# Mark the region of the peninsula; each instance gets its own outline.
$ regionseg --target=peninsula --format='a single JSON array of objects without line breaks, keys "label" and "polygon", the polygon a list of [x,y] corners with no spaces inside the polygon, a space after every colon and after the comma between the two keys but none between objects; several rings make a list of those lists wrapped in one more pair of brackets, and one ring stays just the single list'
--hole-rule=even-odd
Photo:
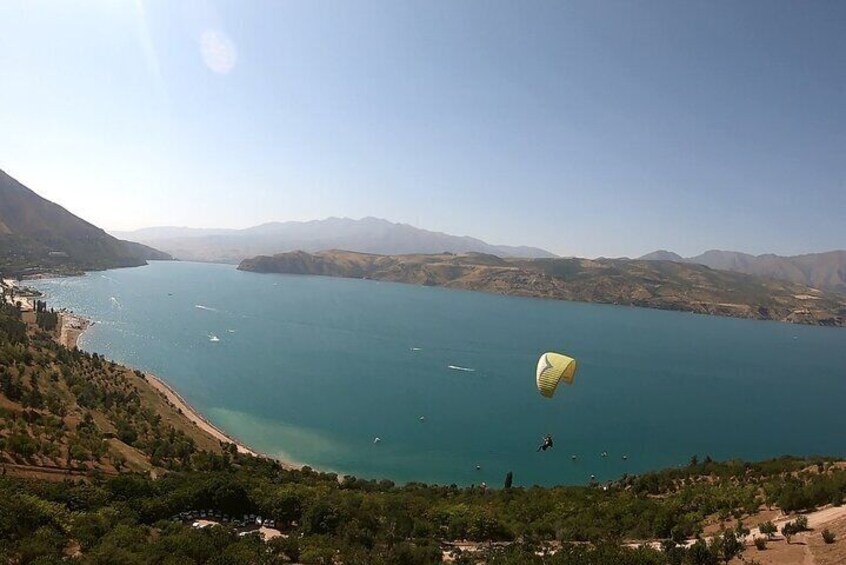
[{"label": "peninsula", "polygon": [[256,257],[242,261],[237,269],[244,271],[360,278],[471,290],[510,295],[646,307],[734,317],[828,326],[846,326],[846,298],[800,284],[714,269],[701,265],[674,262],[619,259],[545,258],[534,259],[502,258],[490,254],[471,253],[460,255],[446,254],[380,255],[332,250],[313,254],[301,251]]}]

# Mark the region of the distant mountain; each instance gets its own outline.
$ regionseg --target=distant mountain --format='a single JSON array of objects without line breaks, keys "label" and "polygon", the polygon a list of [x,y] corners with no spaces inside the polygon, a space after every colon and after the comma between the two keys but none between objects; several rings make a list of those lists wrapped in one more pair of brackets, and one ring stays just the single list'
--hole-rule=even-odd
[{"label": "distant mountain", "polygon": [[122,241],[74,215],[63,208],[39,196],[4,172],[0,170],[0,270],[5,274],[24,274],[28,272],[48,271],[69,272],[144,265],[147,259],[171,259],[169,255],[139,243]]},{"label": "distant mountain", "polygon": [[679,255],[673,252],[668,251],[664,250],[660,250],[650,253],[639,258],[640,260],[661,261],[667,261],[684,262],[685,260]]},{"label": "distant mountain", "polygon": [[175,227],[148,228],[131,232],[113,232],[118,237],[136,240],[166,251],[179,259],[236,263],[251,256],[299,250],[311,252],[333,249],[341,249],[358,252],[387,254],[428,253],[459,253],[476,252],[507,256],[536,258],[556,256],[540,248],[493,245],[472,237],[451,235],[417,228],[407,224],[394,223],[383,219],[368,217],[363,219],[333,218],[304,222],[274,222],[240,230],[179,228]]},{"label": "distant mountain", "polygon": [[442,254],[429,255],[423,254],[390,256],[339,251],[315,253],[293,252],[247,259],[238,266],[239,270],[268,273],[303,274],[372,279],[482,291],[503,294],[638,306],[737,317],[817,325],[846,326],[846,298],[830,294],[798,284],[711,269],[701,265],[667,261],[650,261],[623,259],[504,259],[491,255],[472,253],[464,255]]},{"label": "distant mountain", "polygon": [[715,269],[731,271],[794,282],[825,290],[846,293],[846,250],[842,250],[794,256],[780,256],[772,254],[754,255],[732,251],[710,250],[698,256],[684,258],[674,253],[662,250],[642,256],[641,260],[667,260],[700,264]]}]

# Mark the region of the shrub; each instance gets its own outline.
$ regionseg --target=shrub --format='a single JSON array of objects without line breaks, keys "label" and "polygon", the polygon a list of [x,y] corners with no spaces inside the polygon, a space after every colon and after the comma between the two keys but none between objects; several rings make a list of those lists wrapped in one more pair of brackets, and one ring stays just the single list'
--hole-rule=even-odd
[{"label": "shrub", "polygon": [[808,521],[807,516],[802,515],[798,516],[794,522],[796,527],[796,531],[800,532],[808,530]]},{"label": "shrub", "polygon": [[828,529],[824,529],[821,534],[823,539],[826,544],[833,544],[836,538],[836,535]]},{"label": "shrub", "polygon": [[767,538],[763,537],[755,537],[754,540],[755,547],[759,550],[765,550],[767,545]]},{"label": "shrub", "polygon": [[759,525],[759,531],[763,534],[770,538],[777,532],[777,529],[771,520],[766,522]]}]

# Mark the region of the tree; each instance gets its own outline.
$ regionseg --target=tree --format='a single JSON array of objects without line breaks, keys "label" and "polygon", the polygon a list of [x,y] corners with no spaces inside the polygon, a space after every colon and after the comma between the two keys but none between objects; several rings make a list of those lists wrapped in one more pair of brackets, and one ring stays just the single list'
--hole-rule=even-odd
[{"label": "tree", "polygon": [[777,528],[772,521],[768,521],[759,525],[759,531],[766,536],[771,539],[773,535],[777,532]]},{"label": "tree", "polygon": [[299,540],[296,536],[290,536],[288,537],[278,537],[273,539],[268,542],[268,546],[271,554],[279,556],[284,556],[293,563],[299,562],[301,554]]},{"label": "tree", "polygon": [[781,532],[787,543],[790,544],[792,535],[795,533],[792,523],[790,522],[781,527]]},{"label": "tree", "polygon": [[728,531],[723,535],[722,552],[722,556],[726,563],[727,563],[744,551],[744,545],[737,537],[733,531]]},{"label": "tree", "polygon": [[738,520],[737,524],[735,528],[735,533],[738,538],[744,538],[750,534],[752,531],[743,524],[742,520]]},{"label": "tree", "polygon": [[711,565],[717,563],[717,559],[704,540],[700,538],[688,549],[688,560],[693,565]]}]

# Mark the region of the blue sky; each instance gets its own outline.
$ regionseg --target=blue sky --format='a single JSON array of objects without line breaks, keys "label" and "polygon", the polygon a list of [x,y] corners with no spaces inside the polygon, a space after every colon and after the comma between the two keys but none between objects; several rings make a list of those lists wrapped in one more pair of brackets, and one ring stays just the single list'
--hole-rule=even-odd
[{"label": "blue sky", "polygon": [[34,0],[0,3],[0,167],[46,197],[108,230],[150,226],[245,227],[267,221],[374,216],[499,243],[537,245],[568,256],[636,256],[661,247],[689,255],[711,248],[790,254],[846,247],[846,2],[622,2],[380,1],[204,1]]}]

